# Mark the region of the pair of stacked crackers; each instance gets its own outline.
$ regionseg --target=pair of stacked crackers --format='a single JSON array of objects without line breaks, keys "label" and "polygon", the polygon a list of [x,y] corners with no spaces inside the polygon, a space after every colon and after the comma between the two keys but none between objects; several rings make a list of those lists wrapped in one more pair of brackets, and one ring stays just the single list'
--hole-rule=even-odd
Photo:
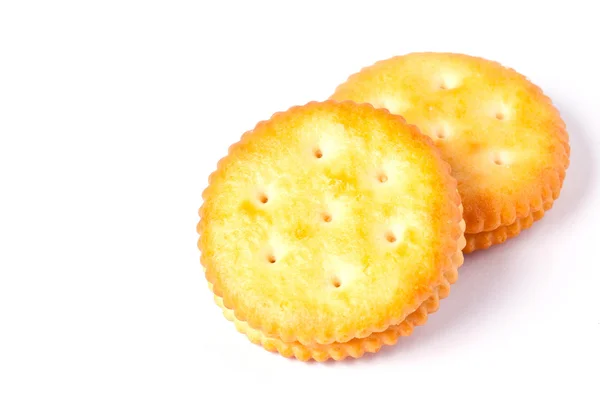
[{"label": "pair of stacked crackers", "polygon": [[216,302],[240,332],[265,349],[305,361],[356,358],[396,343],[400,336],[410,336],[414,327],[425,323],[429,314],[438,310],[440,300],[448,296],[466,254],[504,242],[539,220],[558,198],[569,162],[568,134],[557,109],[539,87],[517,72],[492,61],[462,54],[442,53],[413,53],[380,61],[347,78],[326,101],[315,101],[280,112],[244,134],[219,163],[204,192],[198,227],[201,262]]}]

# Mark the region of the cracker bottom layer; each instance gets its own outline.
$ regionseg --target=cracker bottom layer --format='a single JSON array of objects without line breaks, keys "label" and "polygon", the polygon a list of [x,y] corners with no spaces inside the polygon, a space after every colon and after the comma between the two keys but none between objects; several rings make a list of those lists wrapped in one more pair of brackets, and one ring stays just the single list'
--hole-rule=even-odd
[{"label": "cracker bottom layer", "polygon": [[539,221],[552,206],[554,202],[547,202],[543,209],[531,213],[525,217],[517,219],[513,224],[499,227],[491,231],[485,231],[473,234],[465,233],[466,245],[463,251],[466,254],[479,250],[484,250],[489,248],[492,246],[500,244],[511,238],[515,237],[525,230],[531,227],[535,221]]},{"label": "cracker bottom layer", "polygon": [[404,321],[381,332],[376,332],[364,338],[355,338],[347,342],[341,343],[304,345],[298,342],[286,343],[279,339],[265,336],[261,331],[252,328],[247,323],[236,318],[233,311],[227,308],[223,304],[222,298],[216,295],[214,297],[216,303],[223,311],[224,316],[233,323],[239,332],[245,334],[252,343],[260,345],[269,351],[278,353],[285,357],[298,359],[302,361],[314,360],[321,362],[329,360],[342,360],[349,357],[359,358],[368,353],[376,353],[384,346],[395,345],[400,337],[411,335],[415,327],[425,324],[429,314],[436,312],[439,307],[440,300],[448,296],[450,292],[450,285],[456,282],[458,278],[458,269],[463,263],[463,252],[459,249],[452,259],[452,268],[445,272],[439,285],[434,289],[434,293],[413,312],[406,317]]}]

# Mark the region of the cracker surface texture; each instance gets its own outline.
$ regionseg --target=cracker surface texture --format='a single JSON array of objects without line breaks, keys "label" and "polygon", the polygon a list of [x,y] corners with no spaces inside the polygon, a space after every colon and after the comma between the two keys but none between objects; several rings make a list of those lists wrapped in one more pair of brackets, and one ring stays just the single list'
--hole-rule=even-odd
[{"label": "cracker surface texture", "polygon": [[407,122],[417,125],[421,132],[431,137],[451,166],[462,198],[466,228],[466,253],[479,249],[485,249],[515,236],[541,218],[559,196],[569,163],[570,147],[566,127],[558,111],[541,89],[519,73],[496,62],[477,57],[461,54],[431,53],[413,53],[384,60],[364,68],[337,87],[331,99],[365,102],[403,116]]},{"label": "cracker surface texture", "polygon": [[[237,330],[246,335],[251,342],[262,346],[269,351],[278,353],[288,358],[293,357],[303,361],[307,361],[313,359],[319,362],[323,362],[330,359],[337,360],[342,360],[348,357],[359,358],[366,354],[379,352],[382,347],[395,345],[400,337],[411,335],[415,327],[425,324],[429,314],[437,312],[441,300],[449,295],[450,287],[458,278],[458,269],[463,263],[462,249],[459,249],[454,257],[452,269],[445,272],[443,281],[435,288],[434,293],[400,323],[396,325],[392,325],[383,332],[375,332],[364,338],[355,338],[343,343],[335,342],[327,345],[319,344],[304,345],[296,341],[287,343],[275,338],[268,338],[258,330],[253,329],[245,322],[238,320],[230,309],[225,308],[222,300],[218,295],[214,296],[215,303],[222,309],[225,318],[233,322]],[[464,247],[464,237],[462,243],[459,247]],[[212,291],[212,285],[208,284]]]},{"label": "cracker surface texture", "polygon": [[227,156],[221,159],[204,192],[198,227],[201,258],[207,280],[226,316],[253,341],[270,350],[301,359],[339,359],[376,351],[384,344],[390,344],[436,309],[440,297],[445,297],[457,276],[456,270],[462,263],[462,249],[465,244],[461,201],[450,168],[430,139],[400,117],[370,105],[328,100],[294,107],[260,123],[231,147]]}]

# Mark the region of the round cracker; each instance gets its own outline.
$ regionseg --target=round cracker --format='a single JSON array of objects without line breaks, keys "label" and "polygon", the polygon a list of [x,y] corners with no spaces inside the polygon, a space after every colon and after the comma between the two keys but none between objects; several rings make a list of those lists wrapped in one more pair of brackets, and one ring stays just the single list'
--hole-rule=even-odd
[{"label": "round cracker", "polygon": [[398,324],[430,297],[444,278],[444,273],[454,266],[452,259],[462,238],[460,198],[448,166],[430,140],[402,118],[367,104],[326,101],[313,102],[281,112],[247,132],[219,163],[204,192],[198,227],[202,263],[215,294],[223,299],[224,307],[232,310],[235,317],[267,337],[306,345],[344,342],[386,330],[391,325]]},{"label": "round cracker", "polygon": [[527,228],[549,208],[559,195],[569,162],[570,149],[567,131],[558,111],[541,89],[519,73],[496,62],[462,54],[430,53],[413,53],[380,61],[349,77],[347,81],[337,87],[330,99],[366,102],[401,115],[410,123],[416,124],[422,132],[431,137],[451,166],[463,201],[467,243],[465,252],[482,249],[501,242]]}]

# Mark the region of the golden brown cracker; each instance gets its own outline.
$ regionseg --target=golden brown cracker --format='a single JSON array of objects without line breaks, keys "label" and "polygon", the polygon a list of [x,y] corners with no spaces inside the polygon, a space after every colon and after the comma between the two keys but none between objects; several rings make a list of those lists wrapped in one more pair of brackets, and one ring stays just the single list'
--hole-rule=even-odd
[{"label": "golden brown cracker", "polygon": [[481,58],[460,54],[427,52],[406,54],[378,62],[349,77],[347,81],[337,87],[331,99],[364,102],[388,109],[393,113],[402,115],[408,122],[417,125],[421,131],[431,137],[451,166],[463,201],[467,241],[466,252],[489,247],[515,235],[537,215],[537,217],[558,198],[569,163],[570,147],[565,125],[558,111],[541,89],[519,73],[498,63]]},{"label": "golden brown cracker", "polygon": [[294,107],[260,123],[232,146],[209,179],[209,185],[204,192],[198,227],[202,263],[216,296],[222,297],[224,308],[231,309],[235,318],[268,338],[305,345],[342,343],[383,331],[401,322],[433,295],[447,272],[454,267],[453,257],[463,238],[461,205],[455,181],[431,140],[401,118],[369,105],[350,102],[324,101]]}]

